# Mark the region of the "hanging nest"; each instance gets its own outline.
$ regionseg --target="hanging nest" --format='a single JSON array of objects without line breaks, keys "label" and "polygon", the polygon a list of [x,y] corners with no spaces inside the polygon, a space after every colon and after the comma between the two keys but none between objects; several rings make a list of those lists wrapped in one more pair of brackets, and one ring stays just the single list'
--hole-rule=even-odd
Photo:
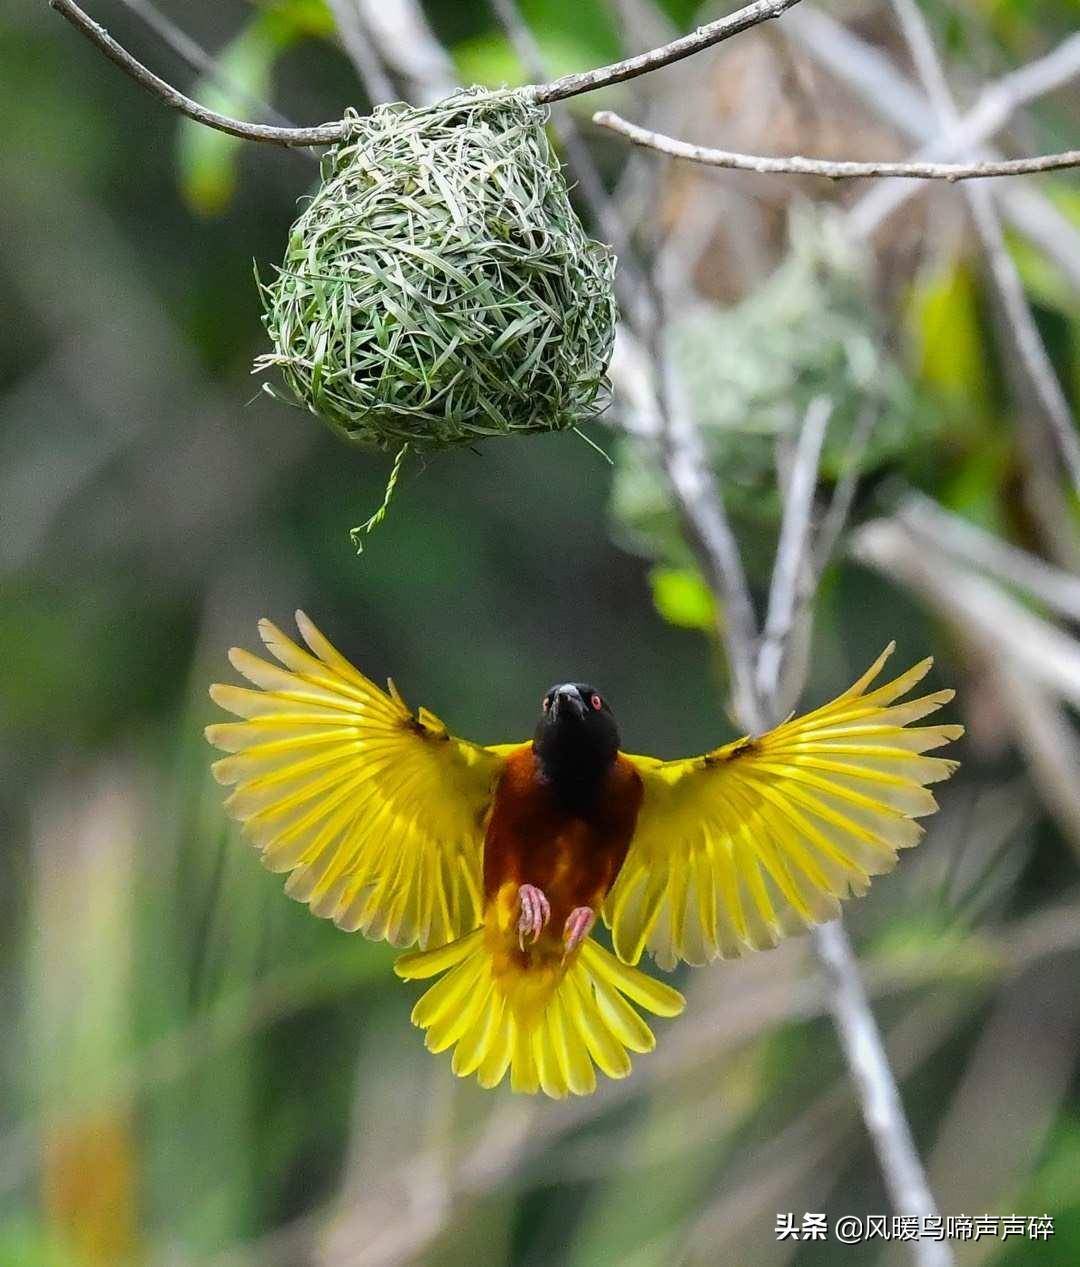
[{"label": "hanging nest", "polygon": [[470,89],[430,107],[414,109],[400,103],[378,107],[370,117],[353,117],[349,135],[325,156],[320,187],[293,226],[283,264],[264,293],[264,321],[274,349],[256,360],[256,370],[277,367],[293,397],[350,442],[390,451],[406,447],[427,451],[498,435],[565,430],[590,419],[606,408],[610,388],[606,376],[617,314],[612,287],[615,259],[608,249],[587,236],[568,198],[566,182],[543,129],[548,113],[520,92]]}]

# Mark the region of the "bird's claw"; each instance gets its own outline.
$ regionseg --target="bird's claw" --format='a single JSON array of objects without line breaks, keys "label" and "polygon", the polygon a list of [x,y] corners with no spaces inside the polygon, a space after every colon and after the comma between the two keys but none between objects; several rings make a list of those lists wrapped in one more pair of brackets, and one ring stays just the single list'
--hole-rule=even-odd
[{"label": "bird's claw", "polygon": [[527,935],[534,944],[549,920],[551,914],[549,901],[541,889],[530,884],[524,884],[519,887],[518,895],[520,910],[518,925],[520,950],[525,951]]},{"label": "bird's claw", "polygon": [[592,908],[585,906],[573,908],[564,925],[564,961],[585,939],[589,934],[595,922],[596,916],[595,912]]}]

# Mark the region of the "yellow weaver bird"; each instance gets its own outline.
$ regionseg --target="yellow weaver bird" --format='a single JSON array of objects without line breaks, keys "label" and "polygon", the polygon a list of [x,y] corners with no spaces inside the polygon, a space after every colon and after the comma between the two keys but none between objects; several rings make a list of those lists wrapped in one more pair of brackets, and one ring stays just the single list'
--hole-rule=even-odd
[{"label": "yellow weaver bird", "polygon": [[[394,968],[403,979],[435,979],[411,1014],[433,1053],[453,1048],[453,1071],[493,1088],[509,1073],[513,1090],[559,1097],[593,1092],[597,1068],[614,1079],[630,1073],[630,1052],[648,1052],[656,1041],[640,1012],[671,1018],[685,1006],[681,994],[635,967],[646,949],[664,970],[774,946],[786,936],[837,916],[841,898],[861,893],[923,834],[915,820],[938,808],[926,785],[949,778],[957,763],[925,754],[961,736],[960,725],[911,726],[953,698],[949,690],[898,703],[929,670],[929,658],[887,684],[872,687],[893,646],[843,695],[807,715],[697,757],[674,761],[624,754],[609,703],[590,684],[566,683],[547,691],[533,740],[488,748],[454,737],[432,712],[409,709],[391,681],[385,693],[359,673],[299,611],[303,648],[265,619],[258,632],[276,664],[234,647],[230,662],[256,689],[218,684],[209,691],[215,702],[242,720],[208,726],[208,741],[231,754],[213,765],[218,782],[235,787],[225,803],[272,872],[289,872],[285,891],[343,929],[417,950],[399,957]],[[611,929],[614,955],[589,935],[598,914]]]}]

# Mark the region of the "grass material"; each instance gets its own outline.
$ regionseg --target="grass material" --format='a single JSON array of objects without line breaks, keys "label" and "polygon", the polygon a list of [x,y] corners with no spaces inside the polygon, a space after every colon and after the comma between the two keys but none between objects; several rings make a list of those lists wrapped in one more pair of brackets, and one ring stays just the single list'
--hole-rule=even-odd
[{"label": "grass material", "polygon": [[256,370],[277,367],[293,397],[349,441],[391,452],[405,446],[428,451],[498,435],[569,429],[603,411],[609,398],[608,368],[617,314],[612,288],[615,259],[606,247],[588,238],[570,203],[564,176],[543,129],[548,113],[518,93],[472,89],[420,110],[396,102],[354,119],[350,135],[324,158],[322,184],[293,227],[283,264],[272,282],[262,287],[272,351],[257,359]]}]

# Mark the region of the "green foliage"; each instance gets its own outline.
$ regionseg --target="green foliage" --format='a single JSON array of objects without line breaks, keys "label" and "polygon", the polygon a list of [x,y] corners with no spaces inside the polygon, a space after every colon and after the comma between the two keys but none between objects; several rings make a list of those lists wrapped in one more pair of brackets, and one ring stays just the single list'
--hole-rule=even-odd
[{"label": "green foliage", "polygon": [[697,630],[711,635],[716,629],[716,606],[712,593],[697,571],[692,569],[657,566],[650,569],[649,578],[654,606],[663,619],[674,626]]},{"label": "green foliage", "polygon": [[[868,262],[846,238],[839,220],[801,208],[792,217],[789,255],[767,282],[732,309],[706,305],[676,318],[669,334],[687,398],[701,428],[715,472],[736,527],[742,530],[752,565],[768,566],[768,538],[779,521],[780,506],[775,484],[776,444],[794,437],[812,398],[823,394],[834,403],[821,466],[825,479],[836,479],[846,463],[854,429],[865,409],[873,410],[877,418],[858,470],[863,475],[905,464],[938,439],[940,415],[911,386],[897,361],[885,351],[869,294]],[[681,569],[691,564],[664,479],[642,445],[628,441],[619,446],[612,502],[614,519],[627,539],[648,556]]]},{"label": "green foliage", "polygon": [[[302,39],[313,37],[332,37],[336,31],[332,17],[323,0],[278,0],[258,10],[235,37],[217,54],[215,74],[202,77],[193,88],[194,97],[207,107],[232,117],[253,118],[257,103],[270,97],[275,68],[280,57]],[[188,206],[199,215],[209,217],[219,216],[231,206],[238,187],[240,154],[245,151],[246,143],[236,138],[185,119],[180,124],[178,139],[179,188]]]},{"label": "green foliage", "polygon": [[979,287],[970,267],[962,261],[950,260],[940,269],[918,282],[913,289],[908,304],[908,320],[916,344],[917,372],[921,380],[950,411],[953,421],[990,412],[990,394],[984,333],[979,308]]}]

